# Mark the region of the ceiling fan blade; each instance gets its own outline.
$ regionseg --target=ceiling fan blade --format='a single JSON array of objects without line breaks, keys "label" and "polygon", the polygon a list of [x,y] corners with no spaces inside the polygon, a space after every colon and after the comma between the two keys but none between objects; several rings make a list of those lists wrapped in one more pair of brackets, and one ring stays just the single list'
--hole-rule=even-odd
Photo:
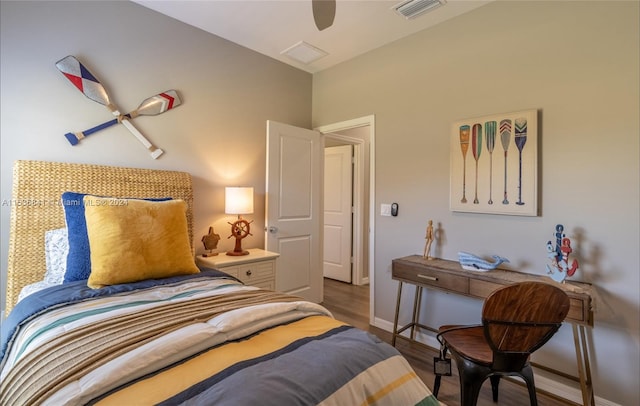
[{"label": "ceiling fan blade", "polygon": [[335,16],[336,6],[336,0],[312,0],[312,6],[313,14],[316,26],[321,31],[329,27],[333,24]]}]

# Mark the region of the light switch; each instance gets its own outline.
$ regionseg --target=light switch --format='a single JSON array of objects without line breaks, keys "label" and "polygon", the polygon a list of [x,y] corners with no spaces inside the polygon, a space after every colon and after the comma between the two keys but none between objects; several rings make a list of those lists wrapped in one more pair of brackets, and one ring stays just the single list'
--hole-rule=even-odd
[{"label": "light switch", "polygon": [[391,216],[391,204],[381,204],[381,216]]}]

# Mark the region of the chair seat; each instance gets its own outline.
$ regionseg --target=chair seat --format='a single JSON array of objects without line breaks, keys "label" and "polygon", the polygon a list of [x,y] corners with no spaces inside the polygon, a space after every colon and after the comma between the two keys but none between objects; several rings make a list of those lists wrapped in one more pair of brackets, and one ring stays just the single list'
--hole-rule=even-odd
[{"label": "chair seat", "polygon": [[444,325],[439,328],[439,332],[445,341],[448,348],[463,357],[485,366],[491,366],[493,359],[493,352],[486,340],[484,335],[483,326],[472,326]]}]

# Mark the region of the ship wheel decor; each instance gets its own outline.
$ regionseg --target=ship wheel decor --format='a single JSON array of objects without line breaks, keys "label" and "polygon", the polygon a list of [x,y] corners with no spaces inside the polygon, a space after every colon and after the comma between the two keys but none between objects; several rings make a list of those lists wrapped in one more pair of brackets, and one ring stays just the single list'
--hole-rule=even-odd
[{"label": "ship wheel decor", "polygon": [[240,215],[238,220],[232,223],[228,222],[231,226],[232,234],[227,238],[235,237],[236,239],[234,250],[227,252],[227,255],[234,256],[238,256],[247,255],[250,253],[247,251],[242,249],[241,244],[241,240],[250,235],[252,235],[250,231],[250,225],[253,221],[249,221],[242,219]]},{"label": "ship wheel decor", "polygon": [[240,216],[243,214],[249,214],[253,213],[253,187],[225,187],[225,214],[235,214],[238,216],[235,222],[228,222],[231,226],[231,235],[227,238],[236,237],[235,247],[232,251],[228,251],[226,254],[232,256],[236,256],[249,255],[248,251],[242,249],[241,241],[248,236],[252,235],[250,231],[250,224],[254,221],[247,221]]}]

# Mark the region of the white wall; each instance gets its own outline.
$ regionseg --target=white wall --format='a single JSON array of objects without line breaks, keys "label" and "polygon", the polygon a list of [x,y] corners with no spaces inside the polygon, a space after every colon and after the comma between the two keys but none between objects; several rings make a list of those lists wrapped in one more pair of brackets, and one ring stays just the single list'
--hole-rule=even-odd
[{"label": "white wall", "polygon": [[[186,171],[194,176],[194,197],[195,236],[198,252],[204,251],[200,239],[212,224],[222,237],[218,249],[225,251],[233,247],[234,239],[228,239],[231,216],[224,215],[224,186],[253,186],[255,193],[255,213],[251,215],[253,236],[243,240],[243,247],[263,247],[266,122],[267,118],[309,128],[311,119],[311,75],[130,2],[119,1],[83,2],[19,2],[1,1],[1,74],[0,136],[1,200],[11,199],[12,167],[14,160],[25,159],[86,163]],[[55,62],[69,54],[76,55],[106,87],[116,105],[123,111],[134,110],[143,99],[169,89],[177,89],[184,103],[180,106],[159,116],[135,118],[134,125],[166,153],[155,161],[122,125],[95,133],[74,147],[67,143],[64,133],[84,130],[111,119],[106,108],[88,99],[67,81],[55,67]],[[10,207],[3,205],[1,211],[2,305],[4,309]]]},{"label": "white wall", "polygon": [[[638,377],[640,372],[639,223],[639,2],[497,2],[314,75],[313,82],[313,125],[318,126],[373,114],[376,121],[376,189],[375,260],[375,318],[392,323],[397,286],[390,276],[391,259],[423,252],[426,222],[431,219],[442,228],[441,239],[434,244],[437,256],[453,260],[460,249],[481,255],[500,254],[511,259],[513,269],[544,275],[547,262],[545,243],[551,238],[556,224],[563,223],[581,266],[575,278],[595,284],[598,295],[595,327],[590,334],[593,345],[591,356],[596,396],[624,405],[638,404]],[[523,217],[450,212],[449,207],[449,149],[452,123],[460,119],[535,108],[540,111],[540,217]],[[480,301],[428,291],[423,302],[425,323],[432,325],[479,322]],[[535,360],[568,373],[577,374],[571,328],[565,325],[536,356]],[[379,204],[399,202],[399,217],[379,217]],[[402,316],[407,323],[409,301]]]}]

